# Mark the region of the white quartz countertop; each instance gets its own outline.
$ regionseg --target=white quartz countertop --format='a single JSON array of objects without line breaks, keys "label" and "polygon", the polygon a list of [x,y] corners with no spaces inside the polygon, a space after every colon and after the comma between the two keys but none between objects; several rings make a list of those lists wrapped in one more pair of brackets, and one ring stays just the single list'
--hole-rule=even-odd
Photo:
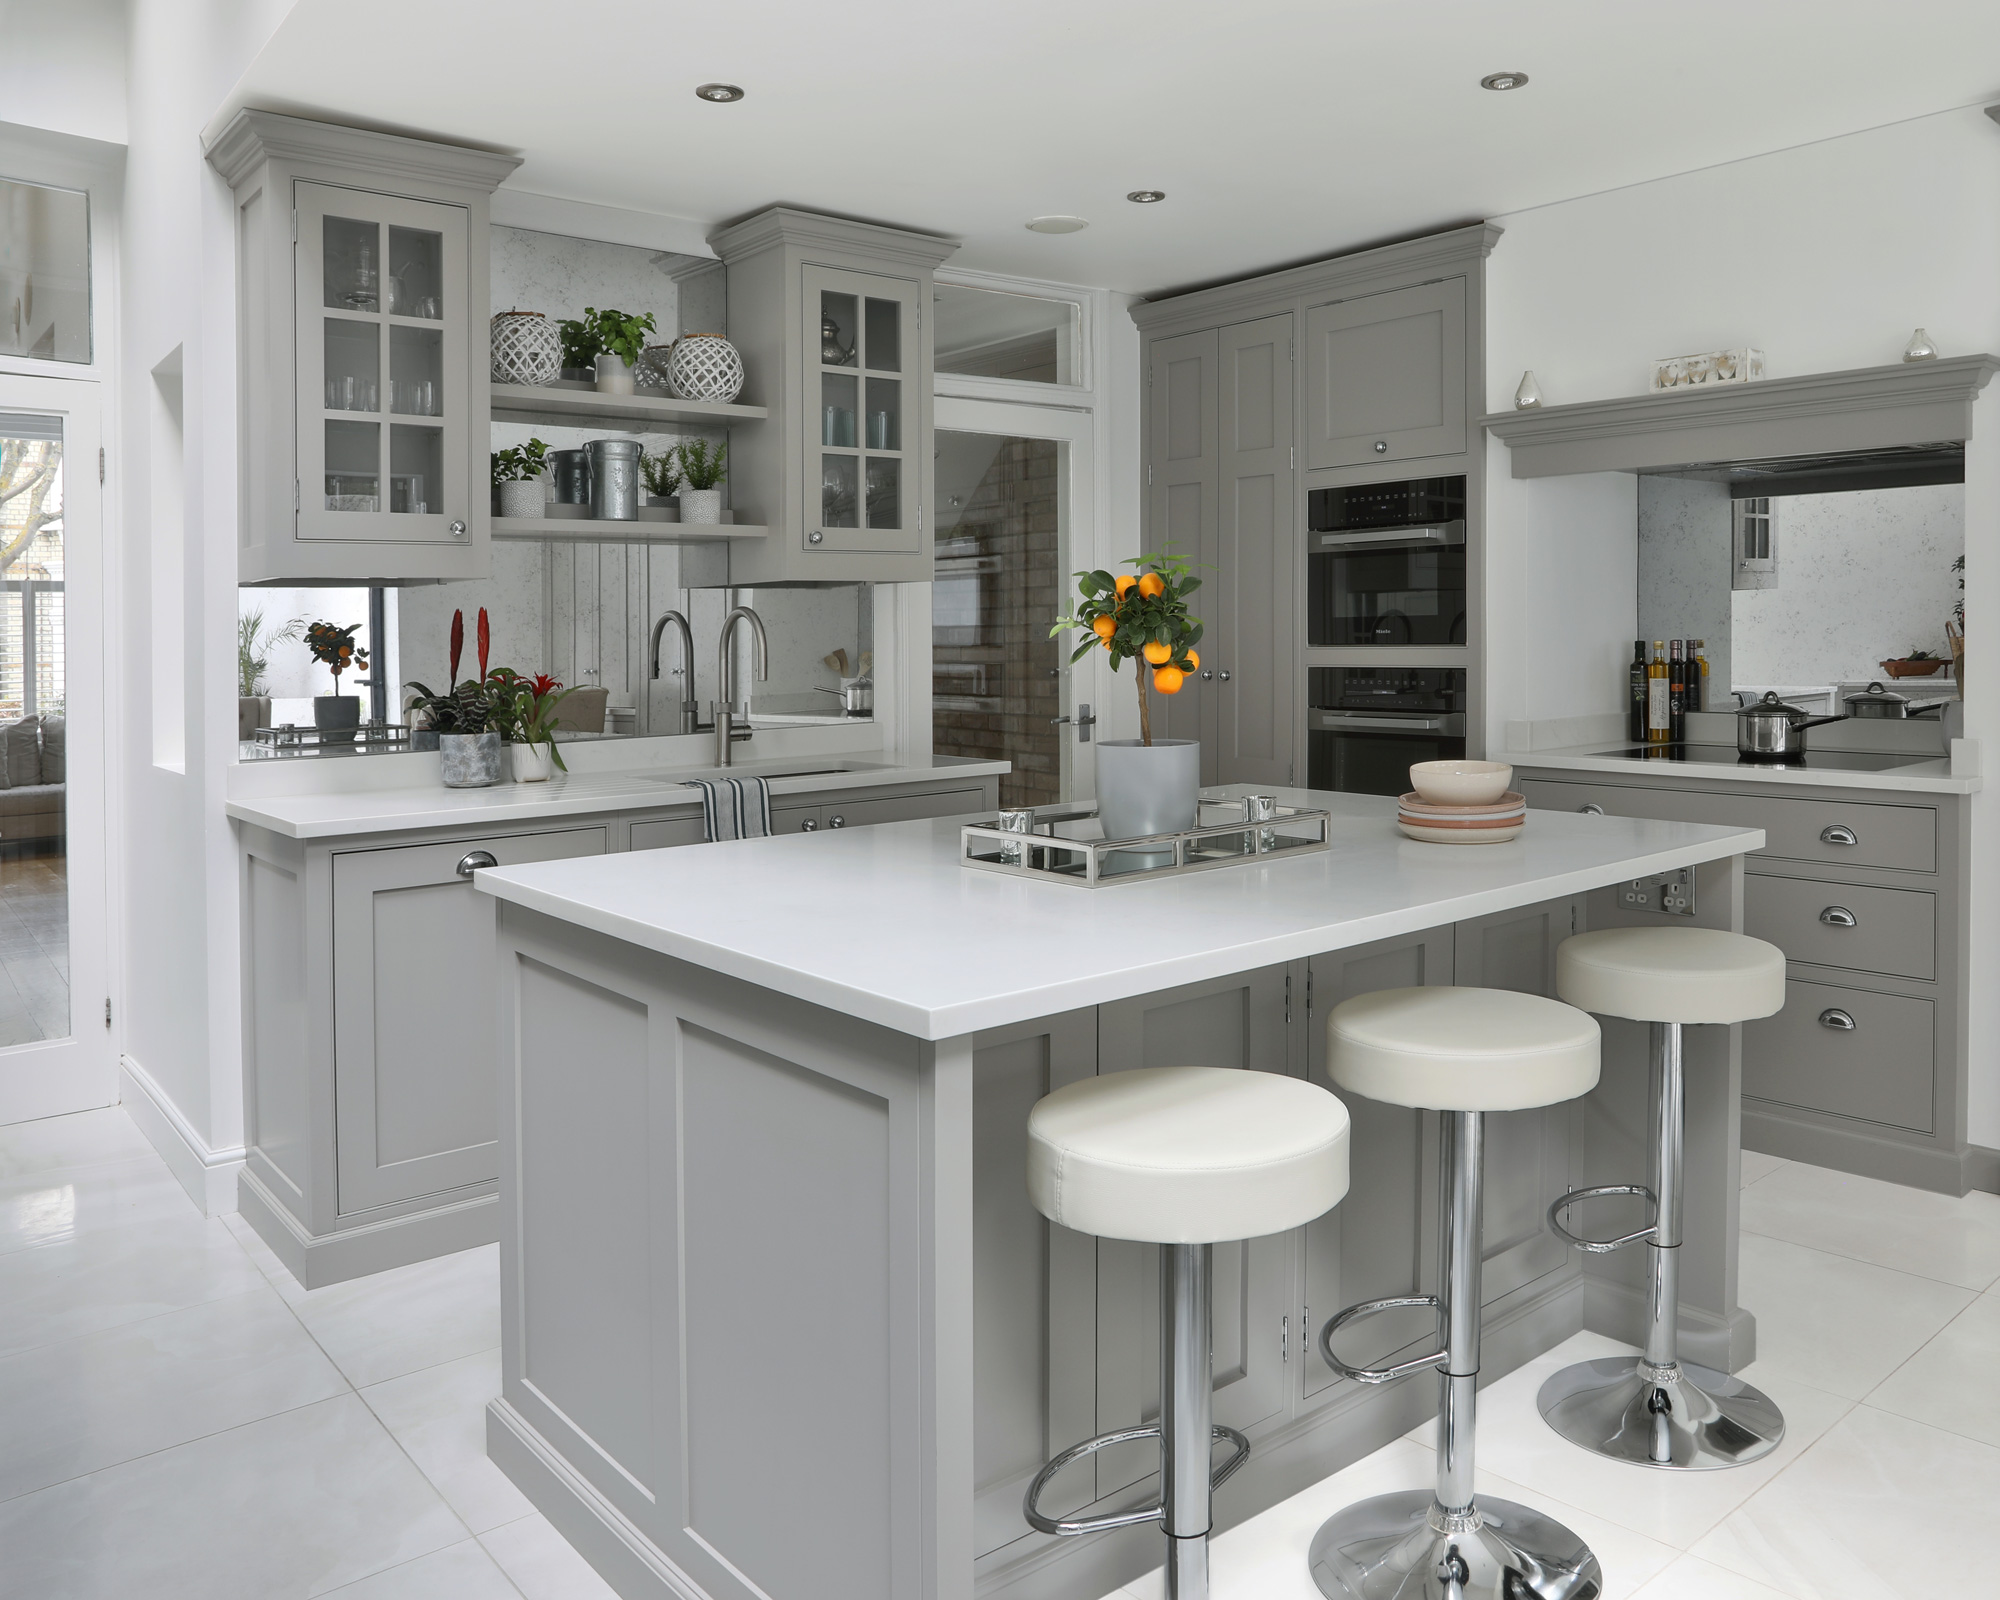
[{"label": "white quartz countertop", "polygon": [[1331,849],[1303,857],[1094,889],[1015,879],[958,865],[958,822],[922,821],[483,870],[474,879],[487,893],[556,918],[924,1039],[935,1040],[1177,986],[1570,895],[1658,871],[1754,851],[1765,844],[1762,830],[1537,811],[1518,840],[1476,847],[1414,843],[1395,831],[1391,799],[1279,789],[1284,799],[1333,811]]},{"label": "white quartz countertop", "polygon": [[1592,746],[1498,754],[1492,758],[1513,763],[1519,769],[1542,769],[1616,774],[1637,778],[1722,780],[1766,787],[1802,786],[1965,794],[1980,789],[1979,776],[1953,772],[1951,760],[1915,757],[1891,769],[1878,771],[1812,767],[1800,768],[1734,761],[1636,760],[1603,754],[1605,743]]},{"label": "white quartz countertop", "polygon": [[935,786],[941,778],[977,778],[1009,772],[1010,762],[938,757],[915,763],[891,764],[840,757],[741,762],[729,768],[648,768],[558,775],[545,783],[504,783],[480,789],[447,789],[438,784],[391,789],[273,795],[230,799],[228,816],[291,838],[309,839],[454,826],[509,826],[533,820],[627,810],[699,806],[699,792],[688,785],[693,778],[763,776],[769,781],[773,797],[917,784]]}]

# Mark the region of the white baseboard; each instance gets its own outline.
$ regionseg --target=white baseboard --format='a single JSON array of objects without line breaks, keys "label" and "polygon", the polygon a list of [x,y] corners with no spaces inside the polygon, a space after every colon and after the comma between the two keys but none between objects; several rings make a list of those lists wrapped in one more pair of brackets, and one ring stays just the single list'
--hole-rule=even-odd
[{"label": "white baseboard", "polygon": [[156,1081],[129,1054],[121,1055],[119,1070],[120,1101],[133,1121],[205,1215],[218,1216],[237,1210],[236,1179],[246,1160],[245,1146],[212,1149]]}]

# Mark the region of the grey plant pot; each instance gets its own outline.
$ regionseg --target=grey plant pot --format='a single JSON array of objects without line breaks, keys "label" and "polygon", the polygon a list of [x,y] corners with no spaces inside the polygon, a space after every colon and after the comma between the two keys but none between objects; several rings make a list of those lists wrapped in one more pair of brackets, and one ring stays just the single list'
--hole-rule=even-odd
[{"label": "grey plant pot", "polygon": [[272,699],[267,696],[239,696],[239,741],[247,742],[253,739],[257,730],[270,725]]},{"label": "grey plant pot", "polygon": [[351,744],[360,722],[360,700],[358,696],[333,695],[316,697],[314,701],[315,726],[321,732],[323,745]]},{"label": "grey plant pot", "polygon": [[468,788],[491,786],[502,781],[506,744],[500,732],[476,734],[445,733],[439,736],[442,782],[445,787]]},{"label": "grey plant pot", "polygon": [[410,733],[410,749],[414,752],[437,752],[440,747],[440,735],[436,730],[426,727],[412,729]]},{"label": "grey plant pot", "polygon": [[[1157,739],[1150,747],[1135,740],[1100,741],[1097,747],[1097,792],[1099,817],[1106,839],[1126,839],[1190,829],[1196,821],[1200,766],[1199,741]],[[1172,860],[1169,854],[1156,864]]]}]

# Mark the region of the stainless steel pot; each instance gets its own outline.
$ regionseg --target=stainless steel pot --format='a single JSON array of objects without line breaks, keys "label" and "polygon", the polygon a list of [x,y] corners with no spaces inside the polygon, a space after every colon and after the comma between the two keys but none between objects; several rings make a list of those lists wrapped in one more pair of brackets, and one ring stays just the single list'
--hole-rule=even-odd
[{"label": "stainless steel pot", "polygon": [[1847,714],[1852,717],[1868,719],[1905,719],[1915,714],[1912,699],[1887,688],[1880,682],[1871,682],[1866,690],[1844,697]]},{"label": "stainless steel pot", "polygon": [[1801,755],[1806,749],[1805,730],[1817,725],[1844,720],[1833,716],[1814,717],[1800,708],[1781,701],[1775,691],[1767,691],[1760,700],[1744,706],[1737,713],[1737,747],[1742,755],[1772,758]]},{"label": "stainless steel pot", "polygon": [[872,677],[864,677],[848,680],[844,679],[840,689],[829,689],[822,686],[813,686],[819,691],[841,699],[845,714],[850,717],[871,717],[873,709],[873,690]]}]

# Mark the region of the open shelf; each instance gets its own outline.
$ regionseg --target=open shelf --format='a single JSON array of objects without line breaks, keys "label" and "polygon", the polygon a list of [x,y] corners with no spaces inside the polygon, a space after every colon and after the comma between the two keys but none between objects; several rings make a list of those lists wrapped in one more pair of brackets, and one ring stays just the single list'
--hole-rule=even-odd
[{"label": "open shelf", "polygon": [[491,517],[491,537],[497,540],[549,539],[593,543],[651,543],[674,544],[722,542],[763,539],[769,531],[766,525],[743,523],[700,524],[652,520],[500,517]]},{"label": "open shelf", "polygon": [[716,426],[767,420],[767,407],[680,399],[650,394],[605,395],[583,386],[532,386],[494,383],[490,385],[490,414],[496,420],[561,424],[637,425],[625,431],[639,431],[665,424],[688,424]]}]

